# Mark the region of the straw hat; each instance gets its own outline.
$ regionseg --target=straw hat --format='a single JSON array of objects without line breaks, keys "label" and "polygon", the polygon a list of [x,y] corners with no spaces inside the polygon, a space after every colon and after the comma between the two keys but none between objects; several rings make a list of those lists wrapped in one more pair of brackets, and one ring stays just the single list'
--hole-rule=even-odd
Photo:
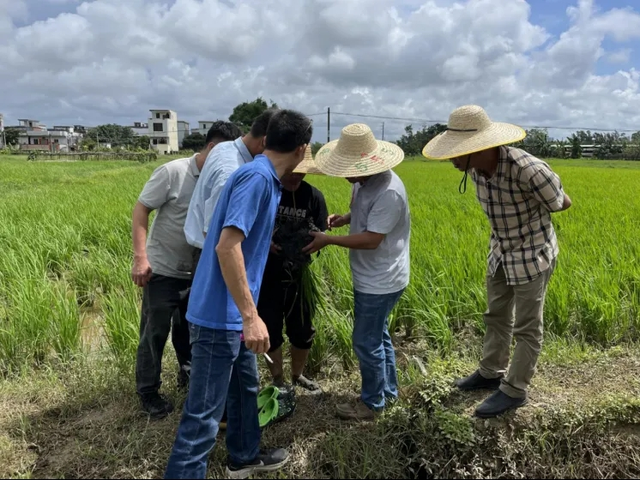
[{"label": "straw hat", "polygon": [[402,149],[396,145],[389,142],[376,140],[369,126],[362,124],[352,124],[343,128],[340,139],[325,144],[316,155],[315,160],[317,167],[327,175],[344,178],[369,176],[389,170],[403,161],[404,153]]},{"label": "straw hat", "polygon": [[322,171],[318,169],[312,155],[312,150],[311,145],[308,145],[305,151],[305,155],[302,162],[301,162],[292,173],[310,174],[323,175]]},{"label": "straw hat", "polygon": [[467,105],[455,109],[450,116],[446,131],[435,137],[425,146],[422,152],[425,157],[433,159],[449,159],[462,156],[522,140],[526,135],[525,130],[515,125],[491,121],[484,109],[475,105]]}]

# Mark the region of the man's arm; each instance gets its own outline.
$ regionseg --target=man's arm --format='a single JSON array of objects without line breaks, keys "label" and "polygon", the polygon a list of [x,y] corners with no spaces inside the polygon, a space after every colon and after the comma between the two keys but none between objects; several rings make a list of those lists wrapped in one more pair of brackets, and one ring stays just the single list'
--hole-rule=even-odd
[{"label": "man's arm", "polygon": [[539,166],[530,178],[528,182],[534,198],[550,212],[558,212],[566,210],[571,207],[571,199],[565,194],[562,183],[558,175],[549,168],[545,166]]},{"label": "man's arm", "polygon": [[150,278],[152,271],[147,257],[146,248],[146,242],[148,230],[148,224],[150,209],[138,201],[133,209],[132,224],[132,235],[134,255],[132,273],[132,279],[135,284],[140,287],[144,287]]},{"label": "man's arm", "polygon": [[171,179],[166,167],[163,165],[154,170],[150,178],[145,185],[133,210],[132,219],[132,236],[134,255],[132,271],[132,279],[135,284],[140,287],[144,287],[151,277],[152,270],[148,260],[146,249],[146,242],[148,231],[148,227],[149,215],[152,210],[160,208],[168,200],[168,196],[170,189]]},{"label": "man's arm", "polygon": [[313,208],[311,214],[313,218],[315,226],[321,231],[323,232],[327,230],[329,224],[328,219],[329,217],[328,210],[324,196],[321,191],[314,187],[312,191],[313,191]]},{"label": "man's arm", "polygon": [[244,260],[241,245],[245,238],[244,234],[240,229],[233,227],[223,228],[216,250],[222,274],[228,289],[243,319],[243,331],[247,348],[259,354],[268,352],[270,347],[268,331],[265,324],[259,316],[248,284]]},{"label": "man's arm", "polygon": [[334,228],[339,228],[351,224],[351,213],[349,213],[342,215],[333,214],[328,217],[327,222],[327,227],[330,232]]},{"label": "man's arm", "polygon": [[386,235],[368,231],[366,232],[343,236],[333,236],[318,232],[309,232],[315,238],[310,244],[303,249],[303,253],[308,254],[312,254],[329,245],[335,245],[351,249],[372,250],[377,248],[384,239]]},{"label": "man's arm", "polygon": [[[381,195],[375,202],[372,207],[367,218],[367,228],[365,232],[353,234],[346,236],[331,236],[315,232],[311,232],[314,239],[308,246],[303,249],[304,253],[313,253],[328,245],[335,245],[351,249],[372,250],[378,248],[381,243],[387,234],[391,232],[399,220],[404,204],[403,198],[396,192],[392,190],[388,190]],[[342,217],[342,221],[345,222],[345,217]],[[350,222],[350,214],[348,219]]]}]

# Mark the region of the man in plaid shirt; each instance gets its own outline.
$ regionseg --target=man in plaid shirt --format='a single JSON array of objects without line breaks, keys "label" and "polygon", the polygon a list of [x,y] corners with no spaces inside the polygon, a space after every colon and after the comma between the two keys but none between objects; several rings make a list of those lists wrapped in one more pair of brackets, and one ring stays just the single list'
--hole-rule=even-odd
[{"label": "man in plaid shirt", "polygon": [[[484,316],[486,327],[483,358],[477,371],[468,377],[457,381],[456,385],[462,390],[498,390],[476,409],[476,417],[492,418],[527,404],[527,391],[535,371],[543,340],[543,313],[546,290],[555,266],[559,250],[556,235],[551,219],[551,213],[563,211],[571,207],[571,200],[564,192],[561,180],[546,163],[520,149],[504,146],[524,138],[525,133],[521,128],[508,124],[492,122],[484,111],[478,106],[464,106],[453,112],[449,121],[448,130],[428,143],[423,152],[429,158],[450,158],[454,166],[465,173],[461,186],[466,191],[467,175],[469,171],[476,186],[477,197],[491,225],[490,249],[486,282],[488,298],[488,308]],[[507,372],[510,345],[514,336],[517,342],[511,365]]]}]

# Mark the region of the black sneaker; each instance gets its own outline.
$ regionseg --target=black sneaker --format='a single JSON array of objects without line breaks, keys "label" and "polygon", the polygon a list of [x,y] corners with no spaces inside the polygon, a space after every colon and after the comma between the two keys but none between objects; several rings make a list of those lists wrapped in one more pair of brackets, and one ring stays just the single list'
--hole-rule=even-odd
[{"label": "black sneaker", "polygon": [[470,376],[456,381],[455,384],[459,389],[464,391],[485,390],[495,390],[499,388],[501,384],[502,377],[494,379],[488,379],[482,376],[478,370]]},{"label": "black sneaker", "polygon": [[162,419],[168,416],[173,411],[174,407],[171,402],[164,397],[157,393],[149,393],[141,396],[142,409],[153,419],[156,420]]},{"label": "black sneaker", "polygon": [[245,465],[237,465],[229,461],[227,467],[227,476],[231,479],[245,479],[256,473],[274,472],[282,468],[287,462],[289,458],[289,453],[283,449],[272,449],[270,450],[261,450],[255,460]]}]

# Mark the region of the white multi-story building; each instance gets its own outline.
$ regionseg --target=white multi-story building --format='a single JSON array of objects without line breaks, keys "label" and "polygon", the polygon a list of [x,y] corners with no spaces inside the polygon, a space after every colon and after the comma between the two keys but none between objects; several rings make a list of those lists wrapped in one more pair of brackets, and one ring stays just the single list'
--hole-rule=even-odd
[{"label": "white multi-story building", "polygon": [[148,124],[148,135],[151,140],[151,146],[162,154],[170,153],[179,151],[179,138],[177,114],[171,110],[162,110],[152,109]]},{"label": "white multi-story building", "polygon": [[186,121],[182,120],[178,120],[178,139],[179,147],[182,148],[184,138],[190,134],[189,125],[190,124]]}]

